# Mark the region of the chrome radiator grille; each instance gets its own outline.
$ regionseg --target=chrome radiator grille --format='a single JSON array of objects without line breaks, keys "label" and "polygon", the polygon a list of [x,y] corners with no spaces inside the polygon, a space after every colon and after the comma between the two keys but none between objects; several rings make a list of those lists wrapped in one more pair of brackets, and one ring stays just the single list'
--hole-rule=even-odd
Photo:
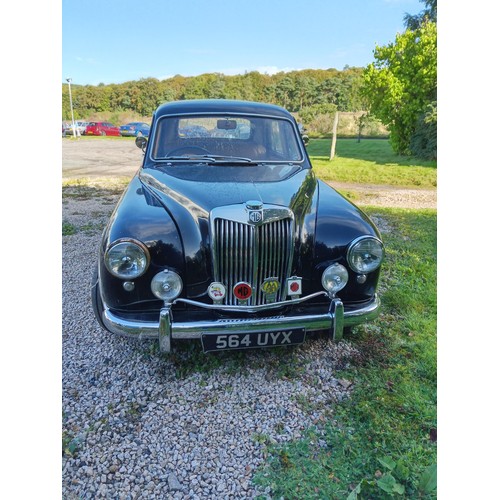
[{"label": "chrome radiator grille", "polygon": [[234,305],[238,303],[232,292],[234,286],[239,282],[243,281],[248,283],[252,286],[253,294],[247,305],[259,305],[265,303],[265,297],[259,287],[266,278],[277,278],[280,283],[280,288],[277,293],[276,301],[284,300],[286,292],[286,280],[289,276],[291,265],[293,245],[293,217],[288,209],[284,209],[278,216],[274,210],[271,217],[266,217],[265,208],[261,224],[255,224],[215,217],[212,221],[212,251],[215,281],[221,282],[226,286],[227,292],[224,302],[227,305]]}]

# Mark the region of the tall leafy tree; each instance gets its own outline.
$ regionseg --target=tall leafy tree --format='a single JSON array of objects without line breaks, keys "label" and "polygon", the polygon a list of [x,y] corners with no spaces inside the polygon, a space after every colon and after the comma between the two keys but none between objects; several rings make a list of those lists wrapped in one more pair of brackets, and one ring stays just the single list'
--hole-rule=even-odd
[{"label": "tall leafy tree", "polygon": [[421,28],[425,22],[437,22],[437,0],[422,0],[425,5],[425,9],[417,15],[411,15],[407,13],[404,17],[404,22],[406,27],[411,30],[415,30]]},{"label": "tall leafy tree", "polygon": [[411,154],[410,143],[420,118],[426,111],[429,104],[436,101],[437,89],[437,24],[429,20],[425,20],[416,30],[407,29],[404,33],[396,35],[396,41],[385,46],[377,46],[374,52],[375,62],[370,64],[365,70],[364,75],[363,93],[369,101],[372,113],[384,123],[390,131],[390,138],[393,149],[400,154]]}]

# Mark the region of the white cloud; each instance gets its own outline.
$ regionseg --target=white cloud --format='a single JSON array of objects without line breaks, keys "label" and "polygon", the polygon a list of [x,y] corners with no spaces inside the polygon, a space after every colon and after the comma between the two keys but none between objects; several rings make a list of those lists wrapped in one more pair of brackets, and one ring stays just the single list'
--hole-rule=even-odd
[{"label": "white cloud", "polygon": [[278,73],[282,72],[299,71],[302,69],[300,68],[293,68],[287,67],[283,68],[279,68],[276,66],[261,66],[256,69],[259,73],[271,75],[271,76]]}]

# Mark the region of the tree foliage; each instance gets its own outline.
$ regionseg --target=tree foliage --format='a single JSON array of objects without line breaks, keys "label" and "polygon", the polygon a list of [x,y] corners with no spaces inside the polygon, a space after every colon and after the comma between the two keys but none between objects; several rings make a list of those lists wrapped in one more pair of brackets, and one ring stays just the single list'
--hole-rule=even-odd
[{"label": "tree foliage", "polygon": [[[316,105],[333,106],[342,111],[356,111],[362,109],[363,103],[359,90],[362,82],[363,68],[346,67],[343,71],[334,69],[282,72],[272,75],[250,72],[240,75],[229,76],[217,73],[205,74],[193,77],[185,77],[178,75],[161,81],[155,78],[149,78],[117,84],[90,86],[72,85],[72,93],[75,118],[87,119],[95,113],[104,112],[113,113],[127,111],[144,117],[151,116],[158,105],[172,100],[219,98],[250,100],[278,104],[293,112],[299,112]],[[67,84],[62,85],[62,102],[63,120],[71,117],[68,89]]]},{"label": "tree foliage", "polygon": [[419,116],[415,130],[410,142],[410,150],[412,155],[422,158],[432,160],[437,159],[437,102],[435,101],[427,105],[425,112]]},{"label": "tree foliage", "polygon": [[375,62],[370,64],[365,70],[362,93],[369,100],[371,112],[385,124],[390,131],[390,138],[393,149],[400,154],[411,154],[410,144],[420,118],[426,111],[427,106],[437,99],[437,27],[435,22],[426,20],[415,30],[408,29],[403,33],[396,36],[396,41],[385,46],[377,46],[374,52]]},{"label": "tree foliage", "polygon": [[429,22],[437,22],[437,0],[421,0],[425,5],[425,9],[417,15],[411,15],[407,13],[404,17],[404,22],[407,29],[414,30],[419,29],[424,23]]}]

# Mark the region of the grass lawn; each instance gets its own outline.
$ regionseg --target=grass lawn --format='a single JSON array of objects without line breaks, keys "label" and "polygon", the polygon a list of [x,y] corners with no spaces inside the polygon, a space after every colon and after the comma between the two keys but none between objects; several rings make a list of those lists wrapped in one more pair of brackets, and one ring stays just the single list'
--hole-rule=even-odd
[{"label": "grass lawn", "polygon": [[332,161],[329,160],[331,143],[331,139],[311,139],[307,149],[317,175],[323,180],[363,184],[380,184],[409,187],[433,188],[437,187],[437,170],[435,161],[426,161],[409,157],[398,156],[392,150],[388,140],[382,139],[362,139],[359,144],[356,139],[337,139],[336,155]]},{"label": "grass lawn", "polygon": [[269,446],[269,461],[255,479],[256,483],[273,488],[273,498],[353,499],[358,498],[434,498],[437,455],[436,435],[437,364],[436,319],[436,210],[371,209],[366,212],[375,218],[382,217],[391,230],[383,236],[387,253],[381,280],[382,313],[378,321],[357,327],[348,339],[361,353],[350,367],[335,376],[353,381],[354,387],[351,398],[332,406],[329,419],[319,427],[309,429],[304,439],[280,446]]}]

